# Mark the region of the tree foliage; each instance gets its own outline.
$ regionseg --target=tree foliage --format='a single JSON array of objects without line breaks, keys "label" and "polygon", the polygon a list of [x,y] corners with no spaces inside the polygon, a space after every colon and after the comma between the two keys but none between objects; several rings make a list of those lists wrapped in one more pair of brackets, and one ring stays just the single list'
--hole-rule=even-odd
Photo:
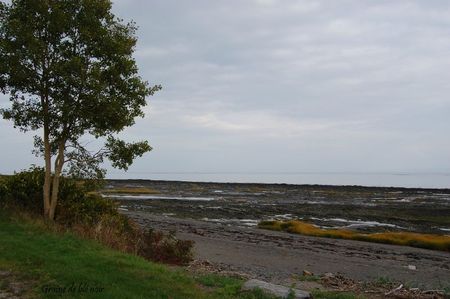
[{"label": "tree foliage", "polygon": [[[135,118],[145,116],[142,109],[146,104],[146,97],[152,95],[161,88],[159,85],[151,86],[139,76],[136,62],[132,55],[136,44],[136,26],[133,22],[125,23],[112,14],[110,0],[13,0],[9,5],[0,1],[0,90],[10,96],[11,107],[1,111],[4,118],[13,121],[14,126],[25,132],[39,130],[40,134],[35,137],[35,153],[40,154],[44,157],[47,177],[44,189],[44,198],[56,198],[58,191],[58,178],[66,163],[70,167],[66,169],[73,174],[90,177],[104,175],[104,171],[100,166],[105,158],[111,160],[113,166],[126,170],[137,156],[141,156],[151,149],[147,141],[129,143],[116,139],[116,134],[135,123]],[[88,135],[98,138],[105,138],[105,146],[96,152],[92,152],[79,140]],[[52,171],[54,175],[51,184],[50,179]]]}]

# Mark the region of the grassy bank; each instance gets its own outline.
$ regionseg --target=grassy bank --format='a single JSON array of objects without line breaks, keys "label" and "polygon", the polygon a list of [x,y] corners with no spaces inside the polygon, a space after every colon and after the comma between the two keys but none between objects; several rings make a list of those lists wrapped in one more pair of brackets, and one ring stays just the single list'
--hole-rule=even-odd
[{"label": "grassy bank", "polygon": [[311,224],[296,220],[292,220],[290,221],[264,221],[258,224],[260,228],[287,232],[311,236],[334,238],[354,240],[409,246],[437,250],[450,251],[450,237],[442,235],[425,234],[406,232],[396,232],[374,233],[366,234],[348,230],[340,229],[323,229]]},{"label": "grassy bank", "polygon": [[211,277],[193,276],[183,270],[149,262],[136,256],[124,254],[107,248],[93,241],[81,239],[70,233],[62,233],[53,231],[52,226],[37,220],[13,217],[0,213],[0,293],[12,292],[10,288],[13,285],[20,290],[19,298],[177,298],[268,298],[259,292],[241,293],[240,288],[242,281],[237,279],[220,277],[214,277],[214,284],[211,285]]}]

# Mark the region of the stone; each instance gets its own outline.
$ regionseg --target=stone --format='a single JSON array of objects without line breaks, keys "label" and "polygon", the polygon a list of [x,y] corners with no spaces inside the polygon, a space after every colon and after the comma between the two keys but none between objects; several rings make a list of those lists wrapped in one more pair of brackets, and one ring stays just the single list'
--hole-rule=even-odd
[{"label": "stone", "polygon": [[24,288],[24,285],[21,283],[17,282],[13,282],[9,284],[9,287],[14,294],[17,295],[23,292]]},{"label": "stone", "polygon": [[408,269],[411,270],[416,270],[417,269],[415,265],[408,265]]},{"label": "stone", "polygon": [[9,293],[4,292],[0,290],[0,299],[8,299],[12,298],[12,295]]},{"label": "stone", "polygon": [[259,280],[255,279],[251,279],[246,281],[242,287],[242,290],[249,291],[257,288],[268,294],[284,298],[288,297],[291,291],[294,293],[294,299],[306,299],[311,298],[311,294],[303,290],[293,289],[283,286],[274,284]]},{"label": "stone", "polygon": [[0,277],[10,276],[11,274],[11,272],[9,271],[0,271]]},{"label": "stone", "polygon": [[305,270],[303,270],[303,276],[313,276],[313,273],[309,271]]}]

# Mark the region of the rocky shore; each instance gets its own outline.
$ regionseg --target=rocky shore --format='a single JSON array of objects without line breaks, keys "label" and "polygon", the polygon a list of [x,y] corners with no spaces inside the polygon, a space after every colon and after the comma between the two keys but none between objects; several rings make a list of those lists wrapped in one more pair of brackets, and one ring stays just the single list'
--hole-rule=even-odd
[{"label": "rocky shore", "polygon": [[122,211],[142,226],[168,231],[176,231],[179,238],[195,240],[195,257],[200,260],[206,260],[213,265],[225,271],[241,273],[249,277],[286,285],[298,281],[304,270],[319,275],[326,273],[337,273],[354,280],[370,282],[382,279],[399,282],[423,289],[437,289],[446,287],[450,282],[450,253],[408,247],[344,240],[317,238],[263,230],[255,228],[239,227],[190,219],[183,219],[167,216],[156,215],[146,212]]}]

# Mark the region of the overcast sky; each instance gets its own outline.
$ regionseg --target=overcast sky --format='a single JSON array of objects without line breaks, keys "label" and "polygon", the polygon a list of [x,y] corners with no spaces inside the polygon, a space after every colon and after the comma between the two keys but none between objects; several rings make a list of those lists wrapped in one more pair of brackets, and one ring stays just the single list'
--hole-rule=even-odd
[{"label": "overcast sky", "polygon": [[[136,57],[143,78],[154,84],[161,84],[164,89],[150,98],[145,117],[123,134],[128,140],[148,139],[155,150],[135,162],[129,173],[110,171],[112,177],[159,177],[150,172],[370,172],[450,172],[450,1],[436,1],[351,1],[199,0],[183,1],[115,0],[113,12],[126,20],[134,20],[139,27]],[[0,120],[2,150],[0,172],[9,173],[37,161],[31,154],[32,137],[14,130],[10,123]]]}]

